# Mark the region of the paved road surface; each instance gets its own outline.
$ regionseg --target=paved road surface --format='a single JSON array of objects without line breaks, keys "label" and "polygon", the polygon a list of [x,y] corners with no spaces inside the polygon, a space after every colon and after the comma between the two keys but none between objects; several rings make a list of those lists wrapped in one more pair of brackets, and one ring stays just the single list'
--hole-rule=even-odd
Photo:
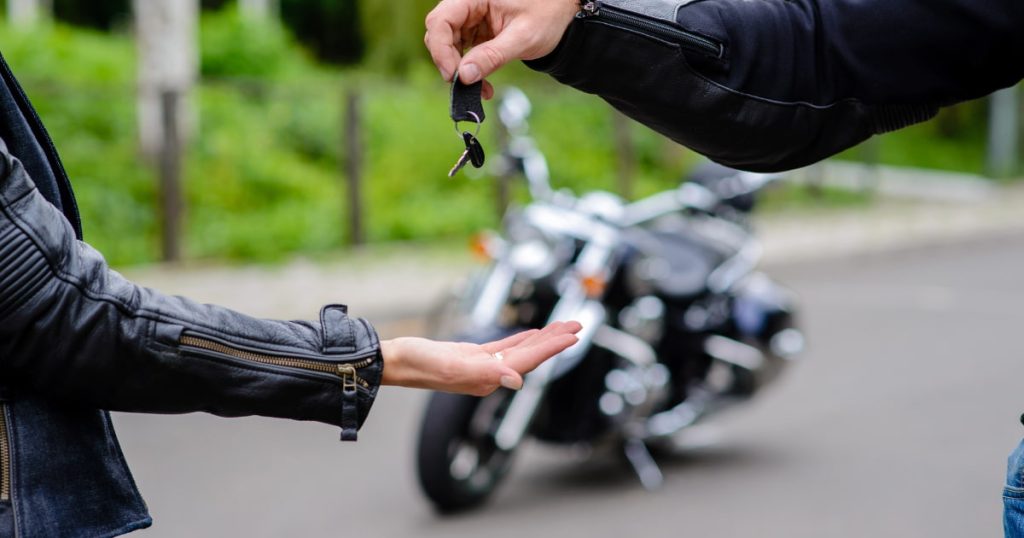
[{"label": "paved road surface", "polygon": [[655,494],[643,491],[631,474],[611,457],[579,460],[567,452],[534,444],[525,449],[503,489],[484,510],[454,519],[436,518],[416,488],[412,463],[414,440],[423,394],[384,389],[359,444],[338,444],[334,428],[261,419],[226,420],[206,416],[156,417],[117,415],[116,420],[125,451],[157,523],[140,535],[152,538],[191,536],[515,536],[604,536],[915,537],[979,537],[1000,535],[1000,495],[1006,456],[1024,431],[1016,418],[1024,408],[1024,282],[1024,235],[957,245],[773,268],[772,273],[801,293],[810,345],[804,361],[755,404],[727,416],[706,436],[714,442],[663,462],[667,485]]}]

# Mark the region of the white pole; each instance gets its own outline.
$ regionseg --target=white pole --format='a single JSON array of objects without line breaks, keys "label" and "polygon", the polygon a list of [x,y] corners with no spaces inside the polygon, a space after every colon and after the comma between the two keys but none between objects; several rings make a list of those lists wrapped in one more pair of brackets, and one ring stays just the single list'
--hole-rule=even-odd
[{"label": "white pole", "polygon": [[7,12],[8,20],[10,24],[19,26],[32,25],[47,17],[52,8],[52,0],[7,0]]},{"label": "white pole", "polygon": [[988,141],[986,166],[988,174],[994,177],[1005,177],[1015,172],[1018,165],[1019,134],[1020,130],[1018,85],[995,92],[990,98]]},{"label": "white pole", "polygon": [[277,12],[277,2],[274,0],[238,0],[238,7],[243,17],[251,19],[260,20],[270,18],[276,16]]}]

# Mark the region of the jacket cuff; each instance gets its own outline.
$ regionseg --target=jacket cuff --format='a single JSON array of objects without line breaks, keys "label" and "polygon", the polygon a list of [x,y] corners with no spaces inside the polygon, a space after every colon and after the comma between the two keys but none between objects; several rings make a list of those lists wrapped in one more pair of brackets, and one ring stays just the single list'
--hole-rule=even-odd
[{"label": "jacket cuff", "polygon": [[579,44],[580,25],[583,23],[579,18],[575,18],[568,26],[559,43],[553,51],[547,55],[533,60],[525,60],[523,63],[529,68],[533,70],[554,76],[563,70],[563,66],[572,58],[573,52]]},{"label": "jacket cuff", "polygon": [[352,318],[348,316],[346,305],[329,305],[322,308],[320,317],[323,335],[322,353],[329,356],[339,355],[353,358],[338,363],[342,378],[342,388],[339,424],[341,428],[340,439],[344,441],[357,441],[357,433],[367,418],[378,393],[383,371],[383,362],[378,335],[371,325],[363,318]]}]

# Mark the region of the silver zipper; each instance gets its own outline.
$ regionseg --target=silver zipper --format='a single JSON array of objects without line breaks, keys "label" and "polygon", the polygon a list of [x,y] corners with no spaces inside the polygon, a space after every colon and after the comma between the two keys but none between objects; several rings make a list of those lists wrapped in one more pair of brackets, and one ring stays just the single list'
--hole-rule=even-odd
[{"label": "silver zipper", "polygon": [[598,0],[585,0],[581,5],[577,17],[582,18],[596,18],[612,25],[640,32],[656,39],[675,43],[687,51],[721,59],[724,53],[724,46],[709,39],[684,29],[670,22],[652,18],[631,12],[615,6],[604,5]]},{"label": "silver zipper", "polygon": [[230,346],[217,341],[193,335],[183,335],[180,339],[180,344],[185,347],[213,352],[239,360],[332,375],[341,378],[342,387],[346,390],[355,390],[357,385],[369,389],[371,385],[357,374],[357,370],[373,363],[375,356],[368,357],[354,362],[339,363],[276,355],[272,355],[245,350]]}]

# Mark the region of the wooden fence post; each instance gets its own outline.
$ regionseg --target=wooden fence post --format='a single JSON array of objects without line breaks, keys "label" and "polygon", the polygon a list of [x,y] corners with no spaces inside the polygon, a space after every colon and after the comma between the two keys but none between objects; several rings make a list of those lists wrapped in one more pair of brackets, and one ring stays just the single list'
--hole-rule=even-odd
[{"label": "wooden fence post", "polygon": [[350,244],[358,246],[365,244],[366,238],[364,223],[364,209],[362,201],[363,146],[361,136],[360,97],[358,90],[351,89],[346,92],[343,119],[344,144],[342,150],[346,186],[350,234],[349,239]]},{"label": "wooden fence post", "polygon": [[633,192],[635,162],[634,147],[630,121],[626,116],[617,110],[613,110],[613,115],[612,119],[617,160],[617,189],[620,196],[627,200],[631,199]]},{"label": "wooden fence post", "polygon": [[160,211],[162,223],[161,236],[162,257],[165,262],[178,262],[181,257],[181,217],[183,206],[181,189],[182,149],[178,118],[181,97],[175,89],[162,91],[160,99],[163,130],[161,148],[159,156],[159,173]]},{"label": "wooden fence post", "polygon": [[1013,86],[993,93],[989,98],[989,121],[986,160],[986,172],[989,176],[998,178],[1007,177],[1015,173],[1019,163],[1018,153],[1020,128],[1018,86]]},{"label": "wooden fence post", "polygon": [[52,10],[52,0],[7,0],[7,12],[8,22],[13,25],[22,26],[29,26],[40,22],[50,17]]},{"label": "wooden fence post", "polygon": [[244,17],[255,20],[263,20],[277,16],[278,6],[276,0],[238,0],[238,9]]},{"label": "wooden fence post", "polygon": [[[496,156],[502,159],[502,165],[495,180],[496,214],[500,223],[503,218],[505,213],[510,203],[510,184],[516,171],[510,164],[509,160],[506,155]],[[501,121],[497,122],[496,136],[497,142],[496,147],[500,151],[505,152],[509,146],[510,134],[504,124]]]},{"label": "wooden fence post", "polygon": [[158,160],[162,146],[161,138],[163,133],[161,96],[165,90],[177,90],[180,99],[176,106],[179,137],[184,141],[188,138],[196,115],[190,104],[190,91],[198,75],[197,27],[198,23],[198,0],[133,0],[136,40],[138,52],[138,96],[137,110],[139,142],[142,153],[152,161]]}]

